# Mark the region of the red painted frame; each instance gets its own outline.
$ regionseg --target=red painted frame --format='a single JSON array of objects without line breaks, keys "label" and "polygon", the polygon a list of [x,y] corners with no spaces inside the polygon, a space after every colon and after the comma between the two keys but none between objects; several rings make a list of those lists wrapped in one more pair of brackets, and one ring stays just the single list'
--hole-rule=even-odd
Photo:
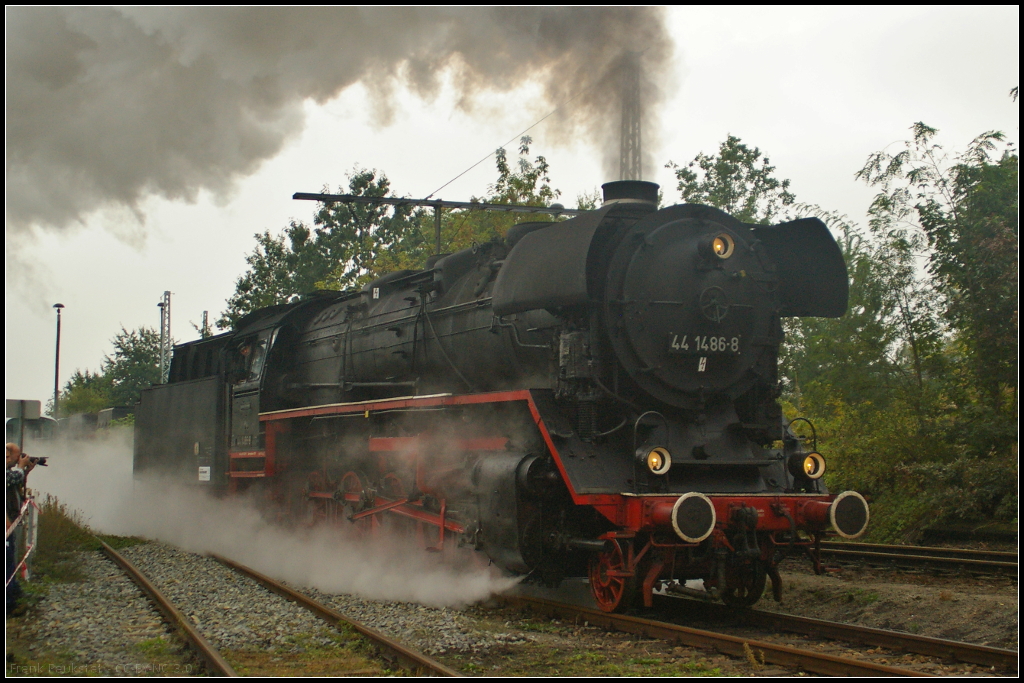
[{"label": "red painted frame", "polygon": [[[558,450],[542,418],[530,390],[509,391],[459,395],[446,394],[418,397],[404,397],[372,401],[334,404],[261,413],[258,420],[265,423],[266,475],[273,476],[278,434],[290,430],[290,419],[362,413],[367,417],[378,411],[463,406],[522,401],[526,402],[531,414],[576,505],[592,506],[613,523],[627,530],[636,531],[670,525],[665,507],[671,508],[679,495],[581,494],[574,490]],[[798,530],[821,531],[829,524],[820,511],[836,497],[830,495],[808,494],[708,494],[717,515],[716,529],[728,526],[733,509],[748,507],[756,509],[758,514],[757,530],[789,531],[791,517]],[[397,451],[418,446],[421,442],[420,437],[374,437],[370,439],[370,452]],[[504,448],[506,440],[502,437],[462,440],[460,445],[467,450],[496,450]],[[402,513],[421,521],[431,513],[404,504]],[[437,520],[434,524],[455,525]]]}]

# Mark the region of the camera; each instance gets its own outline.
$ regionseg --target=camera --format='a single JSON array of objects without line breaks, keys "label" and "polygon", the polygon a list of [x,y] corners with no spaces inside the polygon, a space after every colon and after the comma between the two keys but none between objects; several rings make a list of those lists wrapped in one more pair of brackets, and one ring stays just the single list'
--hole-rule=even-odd
[{"label": "camera", "polygon": [[47,461],[47,457],[37,457],[29,456],[29,460],[33,465],[42,466],[48,466]]}]

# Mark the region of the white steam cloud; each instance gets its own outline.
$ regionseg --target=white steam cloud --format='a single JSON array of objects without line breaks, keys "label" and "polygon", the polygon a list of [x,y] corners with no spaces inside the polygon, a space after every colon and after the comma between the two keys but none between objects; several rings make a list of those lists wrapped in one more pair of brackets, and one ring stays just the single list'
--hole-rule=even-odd
[{"label": "white steam cloud", "polygon": [[439,74],[454,70],[464,109],[486,92],[508,90],[530,80],[542,81],[548,105],[557,104],[580,92],[570,111],[550,128],[555,138],[581,134],[605,150],[610,179],[616,177],[620,104],[614,75],[625,51],[643,51],[645,142],[656,135],[655,117],[672,50],[661,9],[640,7],[572,8],[230,8],[156,8],[22,7],[6,10],[7,180],[7,227],[23,231],[34,225],[60,229],[80,222],[90,212],[107,207],[125,207],[139,214],[140,201],[151,195],[193,201],[201,189],[222,194],[278,151],[303,128],[303,101],[326,102],[354,83],[362,82],[372,95],[383,123],[388,123],[391,90],[401,81],[427,99],[439,91]]},{"label": "white steam cloud", "polygon": [[240,562],[273,577],[330,593],[350,593],[364,598],[416,602],[433,606],[463,606],[511,588],[519,580],[501,576],[479,553],[455,549],[446,557],[421,550],[414,540],[380,538],[365,542],[332,528],[286,528],[272,524],[246,499],[216,499],[196,490],[163,482],[146,484],[133,481],[131,435],[114,433],[109,440],[30,443],[25,449],[33,455],[50,456],[48,467],[37,467],[28,478],[33,490],[54,495],[63,503],[82,513],[93,531],[158,539],[196,553],[216,553]]}]

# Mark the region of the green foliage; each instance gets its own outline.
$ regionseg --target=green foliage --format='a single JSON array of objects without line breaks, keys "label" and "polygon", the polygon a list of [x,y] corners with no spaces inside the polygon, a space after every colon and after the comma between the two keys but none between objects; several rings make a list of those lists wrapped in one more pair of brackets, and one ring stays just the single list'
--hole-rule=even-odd
[{"label": "green foliage", "polygon": [[135,414],[133,413],[122,418],[110,420],[110,428],[133,428],[135,424]]},{"label": "green foliage", "polygon": [[118,550],[148,543],[146,539],[135,537],[118,536],[102,534],[97,534],[91,537],[89,541],[83,544],[82,550],[101,550],[100,540],[105,543],[113,549]]},{"label": "green foliage", "polygon": [[[1000,133],[986,133],[975,140],[965,153],[950,158],[934,140],[937,131],[919,123],[899,153],[878,152],[870,157],[857,176],[880,189],[869,210],[869,231],[865,234],[833,217],[821,216],[844,237],[840,240],[851,277],[850,313],[838,320],[801,319],[788,322],[789,344],[783,365],[791,404],[815,420],[821,442],[830,450],[829,486],[859,490],[873,502],[873,536],[880,539],[912,538],[921,528],[944,520],[1011,519],[1016,515],[1016,384],[1017,156],[1010,147],[996,155]],[[927,260],[927,277],[921,277],[921,253]]]},{"label": "green foliage", "polygon": [[206,312],[204,312],[204,317],[201,325],[190,321],[190,325],[199,333],[201,339],[207,339],[213,336],[213,327],[206,316]]},{"label": "green foliage", "polygon": [[160,336],[158,331],[144,326],[130,332],[123,328],[112,341],[115,353],[104,357],[103,372],[111,387],[111,406],[132,406],[139,402],[142,390],[160,382]]},{"label": "green foliage", "polygon": [[[376,204],[319,204],[311,226],[295,220],[277,237],[267,231],[256,235],[257,247],[246,259],[249,269],[236,280],[236,289],[217,325],[222,328],[232,327],[241,317],[260,308],[287,302],[291,297],[320,289],[338,290],[358,287],[383,274],[397,270],[423,268],[428,257],[435,253],[435,211]],[[560,193],[550,187],[549,166],[543,155],[529,160],[529,136],[521,139],[518,160],[511,164],[504,149],[496,150],[497,181],[489,187],[490,196],[471,200],[499,204],[549,205]],[[515,223],[530,220],[543,220],[545,216],[474,210],[446,211],[441,215],[441,249],[447,254],[503,235]],[[379,171],[358,170],[350,176],[347,194],[376,197],[393,197],[388,178]]]},{"label": "green foliage", "polygon": [[[230,328],[244,315],[261,308],[287,302],[291,297],[319,289],[344,289],[362,284],[372,272],[372,266],[377,255],[396,246],[409,231],[410,208],[385,205],[335,203],[318,205],[312,227],[301,221],[292,221],[282,234],[275,237],[268,231],[255,235],[257,247],[246,259],[249,268],[236,282],[235,292],[227,301],[228,307],[216,324],[222,328]],[[390,182],[383,173],[363,169],[350,174],[348,191],[339,187],[339,193],[376,197],[395,196],[390,191]]]},{"label": "green foliage", "polygon": [[847,267],[850,284],[848,312],[842,318],[802,318],[785,320],[787,340],[782,359],[783,378],[797,407],[804,393],[824,386],[832,397],[837,394],[847,402],[869,401],[883,409],[896,394],[912,392],[918,398],[927,388],[926,375],[939,373],[943,364],[935,355],[943,344],[933,294],[916,276],[914,255],[911,251],[865,234],[845,218],[810,205],[798,205],[800,212],[814,214],[825,222],[837,236]]},{"label": "green foliage", "polygon": [[919,483],[930,510],[921,514],[921,523],[945,519],[1010,519],[1016,515],[1017,351],[1017,270],[1018,156],[1011,144],[998,151],[1004,134],[990,131],[975,139],[962,154],[950,155],[935,140],[938,131],[919,122],[912,127],[913,135],[896,155],[885,151],[871,155],[857,177],[880,189],[869,210],[870,229],[876,240],[892,249],[926,255],[928,279],[918,286],[934,303],[935,316],[927,333],[913,355],[920,361],[918,393],[904,397],[919,412],[917,459],[906,462],[906,477]]},{"label": "green foliage", "polygon": [[70,509],[53,496],[48,495],[41,501],[38,522],[38,546],[32,558],[32,563],[35,581],[76,581],[82,578],[80,563],[75,560],[74,552],[81,550],[93,539],[79,512]]},{"label": "green foliage", "polygon": [[942,297],[945,316],[964,349],[972,375],[987,406],[994,410],[1014,409],[1016,402],[1017,310],[1018,156],[1010,144],[997,157],[993,158],[1005,135],[995,131],[985,132],[970,144],[966,152],[952,157],[933,141],[938,131],[919,122],[912,127],[913,136],[895,156],[885,151],[872,154],[857,176],[880,190],[868,211],[873,233],[907,244],[909,248],[928,252],[928,271],[933,277],[934,289]]},{"label": "green foliage", "polygon": [[851,590],[845,594],[845,601],[849,603],[855,603],[864,606],[872,604],[878,601],[881,598],[877,592],[869,591],[863,589],[857,588]]},{"label": "green foliage", "polygon": [[[538,156],[531,162],[528,157],[532,140],[528,135],[520,140],[519,157],[514,166],[509,164],[505,149],[500,148],[495,152],[498,180],[488,188],[489,197],[474,197],[470,200],[494,204],[515,204],[533,206],[549,206],[561,193],[550,186],[549,165],[544,156]],[[551,219],[544,214],[521,214],[487,211],[464,211],[459,226],[443,250],[452,252],[468,247],[474,242],[480,242],[503,237],[515,223]]]},{"label": "green foliage", "polygon": [[[603,201],[603,193],[598,187],[589,192],[583,192],[577,196],[577,210],[594,210],[600,207]],[[661,202],[661,193],[659,190],[659,207]]]},{"label": "green foliage", "polygon": [[[421,236],[411,230],[412,207],[395,207],[382,204],[321,204],[315,215],[317,258],[298,263],[294,273],[300,277],[315,277],[314,283],[318,288],[346,289],[360,286],[377,275],[376,258],[393,250],[415,249],[422,246]],[[363,170],[351,176],[349,185],[350,193],[362,196],[393,196],[388,179],[382,173],[378,179],[375,172]],[[323,273],[315,272],[311,267],[323,267]]]},{"label": "green foliage", "polygon": [[775,169],[757,147],[752,149],[730,134],[720,146],[718,155],[707,156],[702,152],[684,168],[671,161],[665,166],[674,170],[678,182],[677,187],[684,202],[704,204],[716,207],[747,223],[771,224],[783,218],[787,207],[795,203],[795,197],[789,190],[790,180],[779,180],[773,176]]},{"label": "green foliage", "polygon": [[[92,373],[88,370],[82,371],[76,370],[65,386],[60,395],[60,408],[62,417],[75,414],[96,412],[110,406],[110,394],[111,390],[110,381],[101,373]],[[48,412],[52,415],[53,409],[51,400]]]},{"label": "green foliage", "polygon": [[[159,332],[144,326],[130,332],[123,328],[111,341],[114,350],[112,355],[105,355],[101,371],[97,373],[76,370],[62,390],[60,396],[60,417],[93,412],[116,406],[132,406],[139,402],[142,390],[160,381],[160,353]],[[53,416],[52,399],[48,404],[47,412]]]}]

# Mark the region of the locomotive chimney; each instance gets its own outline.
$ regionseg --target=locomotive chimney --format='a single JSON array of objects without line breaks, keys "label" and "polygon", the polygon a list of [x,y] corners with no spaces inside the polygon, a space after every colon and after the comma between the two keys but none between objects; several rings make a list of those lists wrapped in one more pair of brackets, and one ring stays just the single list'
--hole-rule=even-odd
[{"label": "locomotive chimney", "polygon": [[633,204],[646,205],[653,209],[657,209],[659,189],[659,185],[652,182],[636,180],[620,180],[606,183],[602,185],[603,195],[602,207],[611,204]]}]

